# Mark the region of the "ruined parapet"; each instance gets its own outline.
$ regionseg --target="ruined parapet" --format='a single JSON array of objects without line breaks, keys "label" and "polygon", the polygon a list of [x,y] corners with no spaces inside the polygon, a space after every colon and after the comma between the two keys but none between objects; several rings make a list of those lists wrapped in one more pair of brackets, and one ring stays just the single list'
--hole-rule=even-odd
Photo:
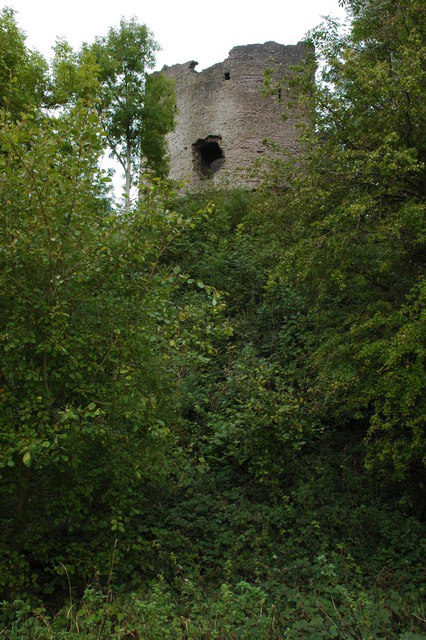
[{"label": "ruined parapet", "polygon": [[195,61],[163,67],[162,72],[175,80],[177,128],[168,135],[168,146],[170,157],[170,177],[174,179],[188,179],[191,189],[198,190],[207,185],[217,187],[237,186],[254,187],[257,179],[247,176],[245,171],[258,158],[269,150],[264,140],[270,140],[297,153],[295,119],[289,118],[285,122],[279,117],[283,110],[284,91],[278,87],[276,96],[265,97],[260,91],[266,67],[272,70],[274,78],[281,79],[290,66],[299,64],[307,54],[303,43],[287,46],[272,42],[234,47],[226,60],[198,73]]}]

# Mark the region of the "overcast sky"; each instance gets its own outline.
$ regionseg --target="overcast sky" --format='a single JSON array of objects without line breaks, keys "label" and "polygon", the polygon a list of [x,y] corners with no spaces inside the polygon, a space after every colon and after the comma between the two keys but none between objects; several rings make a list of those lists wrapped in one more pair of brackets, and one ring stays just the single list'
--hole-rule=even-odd
[{"label": "overcast sky", "polygon": [[18,24],[27,32],[29,45],[49,57],[51,53],[51,48],[58,36],[65,37],[76,49],[84,41],[91,42],[95,36],[105,34],[109,26],[118,25],[121,15],[127,18],[134,16],[152,30],[162,49],[157,56],[157,67],[194,60],[198,61],[200,70],[226,58],[229,51],[233,46],[274,40],[284,44],[293,44],[299,41],[307,31],[318,24],[324,15],[345,16],[337,0],[218,0],[207,2],[196,0],[120,0],[9,0],[5,2],[0,1],[0,6],[8,5],[18,11]]}]

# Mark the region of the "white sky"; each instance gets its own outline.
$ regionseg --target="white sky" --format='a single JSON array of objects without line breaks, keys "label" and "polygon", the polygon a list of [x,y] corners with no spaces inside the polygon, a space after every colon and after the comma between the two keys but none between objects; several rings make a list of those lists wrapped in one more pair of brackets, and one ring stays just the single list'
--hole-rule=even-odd
[{"label": "white sky", "polygon": [[194,60],[198,61],[200,70],[226,58],[230,49],[234,46],[274,40],[283,44],[296,44],[308,30],[320,23],[322,16],[344,17],[344,11],[338,7],[338,0],[211,0],[203,2],[199,0],[150,0],[146,2],[139,0],[8,0],[0,1],[0,7],[6,5],[17,11],[18,24],[28,35],[27,44],[49,57],[51,53],[51,48],[58,36],[65,37],[76,49],[83,41],[90,42],[96,36],[105,34],[109,26],[117,26],[121,16],[128,18],[135,16],[139,22],[146,24],[153,32],[162,49],[157,56],[157,67]]}]

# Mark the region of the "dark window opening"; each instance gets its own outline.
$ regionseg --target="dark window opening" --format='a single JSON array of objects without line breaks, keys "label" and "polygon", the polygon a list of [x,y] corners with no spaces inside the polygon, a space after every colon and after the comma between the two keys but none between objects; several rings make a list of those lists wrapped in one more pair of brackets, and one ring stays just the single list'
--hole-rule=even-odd
[{"label": "dark window opening", "polygon": [[204,139],[198,139],[197,142],[192,145],[193,159],[195,169],[201,178],[206,178],[210,177],[222,167],[224,160],[224,154],[220,145],[222,140],[220,136],[208,136]]},{"label": "dark window opening", "polygon": [[227,70],[224,74],[224,76],[225,80],[229,80],[230,78],[230,72],[228,71]]}]

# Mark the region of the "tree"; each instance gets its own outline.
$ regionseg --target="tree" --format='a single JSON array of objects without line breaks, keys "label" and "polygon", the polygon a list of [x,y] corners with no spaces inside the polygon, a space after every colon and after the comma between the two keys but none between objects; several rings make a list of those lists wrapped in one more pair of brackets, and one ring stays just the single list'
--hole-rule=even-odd
[{"label": "tree", "polygon": [[54,102],[64,105],[68,103],[76,104],[79,100],[94,105],[101,116],[111,155],[119,162],[125,177],[125,210],[130,211],[131,188],[136,185],[140,188],[145,171],[164,178],[168,169],[165,136],[174,126],[175,103],[173,82],[159,73],[149,74],[148,70],[153,68],[157,46],[149,29],[132,19],[128,21],[121,20],[119,29],[111,28],[106,36],[97,38],[92,45],[84,44],[80,52],[75,52],[66,41],[60,40],[56,43],[52,68],[53,72]]},{"label": "tree", "polygon": [[166,140],[166,134],[173,129],[175,113],[175,99],[172,80],[168,79],[161,73],[147,75],[146,82],[145,99],[142,117],[141,137],[140,141],[141,147],[140,168],[142,173],[144,168],[152,171],[157,175],[165,177],[168,171]]},{"label": "tree", "polygon": [[130,208],[130,195],[132,184],[141,171],[144,158],[148,168],[157,169],[164,174],[164,136],[174,125],[174,107],[173,82],[160,75],[147,77],[147,70],[154,66],[154,55],[158,47],[146,25],[139,25],[134,18],[128,21],[121,20],[119,29],[111,28],[106,37],[99,38],[90,46],[84,46],[82,52],[83,57],[88,52],[92,52],[99,67],[98,76],[100,87],[96,100],[97,107],[102,116],[111,151],[122,167],[125,175],[125,188],[126,208]]},{"label": "tree", "polygon": [[100,83],[98,78],[100,70],[93,53],[89,50],[78,53],[74,51],[67,41],[58,38],[54,47],[54,56],[52,62],[52,106],[65,106],[74,105],[79,101],[83,104],[94,104],[96,97],[99,93],[100,87]]},{"label": "tree", "polygon": [[[2,301],[0,312],[0,591],[12,598],[32,583],[33,591],[53,592],[63,581],[57,571],[60,561],[82,581],[84,574],[107,573],[113,541],[127,530],[126,562],[120,564],[124,574],[133,575],[136,566],[153,565],[152,547],[147,541],[147,516],[155,527],[155,510],[147,506],[153,493],[163,489],[166,479],[180,463],[180,454],[174,450],[174,360],[182,335],[192,334],[203,309],[203,319],[216,310],[204,288],[195,287],[193,310],[174,304],[170,298],[175,288],[186,284],[189,277],[160,263],[164,250],[194,222],[173,209],[173,196],[160,180],[145,185],[146,197],[128,212],[116,212],[108,195],[109,178],[98,166],[105,149],[104,123],[96,110],[78,100],[55,113],[41,112],[35,121],[31,110],[16,123],[0,117],[0,293]],[[192,348],[195,357],[205,328],[197,326],[198,340]],[[189,340],[182,340],[182,349],[189,350]],[[191,330],[183,330],[186,321]]]},{"label": "tree", "polygon": [[46,101],[48,86],[47,63],[40,54],[27,48],[25,42],[26,38],[24,33],[17,25],[13,9],[3,8],[0,14],[0,108],[6,108],[10,118],[18,119],[20,114],[29,108],[37,106]]},{"label": "tree", "polygon": [[[75,54],[65,41],[57,42],[51,96],[36,92],[39,75],[10,11],[2,15],[8,39],[2,40],[4,68],[5,108],[0,110],[0,390],[0,592],[12,598],[30,585],[32,592],[52,593],[63,580],[57,571],[62,561],[81,584],[85,576],[109,571],[111,544],[126,531],[126,562],[121,563],[124,576],[155,565],[148,530],[156,524],[155,508],[148,507],[153,494],[164,490],[165,481],[182,463],[182,450],[176,450],[174,390],[181,360],[194,361],[210,350],[210,316],[219,313],[216,294],[201,282],[197,285],[175,265],[162,265],[162,256],[204,210],[190,216],[174,211],[174,195],[161,179],[143,183],[143,196],[133,208],[128,197],[125,212],[116,210],[109,191],[110,178],[98,164],[107,149],[106,132],[117,154],[125,153],[135,167],[141,162],[141,147],[146,150],[146,162],[160,171],[164,148],[161,138],[172,121],[173,101],[169,84],[161,77],[145,78],[144,65],[152,62],[153,41],[147,29],[132,22],[111,35],[111,40]],[[190,305],[175,304],[171,294],[182,285],[194,290]],[[22,97],[14,89],[14,78],[24,79],[27,71],[33,84],[22,86]],[[113,82],[123,94],[116,97]],[[119,50],[128,58],[118,60]]]},{"label": "tree", "polygon": [[[423,34],[423,6],[416,0],[354,0],[345,2],[354,17],[351,32],[342,35],[335,24],[329,23],[313,32],[311,38],[321,63],[319,83],[293,79],[297,94],[309,116],[302,138],[306,149],[301,162],[287,166],[286,177],[290,185],[286,203],[292,222],[291,234],[295,241],[284,249],[281,270],[283,280],[293,286],[297,282],[306,301],[314,329],[306,344],[309,356],[307,391],[310,405],[326,424],[362,428],[367,450],[367,465],[385,479],[419,478],[424,450],[421,436],[421,389],[425,379],[421,362],[423,347],[420,339],[422,318],[421,305],[424,270],[422,228],[424,221],[424,149],[421,83]],[[312,77],[312,66],[306,75]]]}]

